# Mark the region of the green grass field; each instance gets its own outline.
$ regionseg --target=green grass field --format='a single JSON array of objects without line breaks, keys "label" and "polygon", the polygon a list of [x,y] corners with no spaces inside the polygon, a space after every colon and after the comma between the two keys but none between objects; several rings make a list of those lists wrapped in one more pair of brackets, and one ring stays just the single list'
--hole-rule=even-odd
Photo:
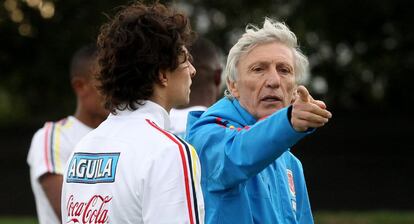
[{"label": "green grass field", "polygon": [[0,224],[37,224],[37,220],[35,218],[31,217],[0,217]]},{"label": "green grass field", "polygon": [[322,212],[323,211],[315,213],[315,223],[318,224],[414,224],[414,212],[398,212],[386,211],[364,212],[328,212],[330,211]]},{"label": "green grass field", "polygon": [[[321,211],[314,214],[316,224],[414,224],[414,212],[396,212],[386,211],[364,212],[337,212]],[[37,224],[36,218],[30,217],[2,217],[0,220],[0,224]]]}]

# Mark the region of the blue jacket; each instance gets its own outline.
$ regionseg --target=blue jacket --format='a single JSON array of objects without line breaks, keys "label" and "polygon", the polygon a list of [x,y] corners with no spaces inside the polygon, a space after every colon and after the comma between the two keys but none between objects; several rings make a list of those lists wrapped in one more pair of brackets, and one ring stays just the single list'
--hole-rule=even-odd
[{"label": "blue jacket", "polygon": [[262,120],[258,121],[242,107],[237,100],[231,100],[223,98],[211,107],[204,113],[200,111],[191,112],[188,118],[187,131],[187,140],[197,149],[202,169],[202,178],[201,182],[204,196],[206,216],[205,224],[218,224],[225,223],[234,224],[255,223],[266,224],[270,223],[293,224],[299,223],[304,224],[314,223],[309,202],[302,166],[299,160],[288,149],[310,132],[296,132],[292,127],[288,118],[288,108],[284,108]]}]

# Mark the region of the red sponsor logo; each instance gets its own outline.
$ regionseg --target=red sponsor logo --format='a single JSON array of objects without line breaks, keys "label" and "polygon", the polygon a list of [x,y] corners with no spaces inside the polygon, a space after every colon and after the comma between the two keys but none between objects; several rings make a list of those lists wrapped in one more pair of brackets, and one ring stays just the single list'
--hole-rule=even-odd
[{"label": "red sponsor logo", "polygon": [[66,206],[67,210],[67,223],[106,223],[108,219],[108,213],[107,204],[111,201],[112,197],[107,196],[95,195],[88,200],[90,201],[85,202],[81,202],[75,201],[74,196],[70,195]]},{"label": "red sponsor logo", "polygon": [[286,172],[287,170],[288,181],[290,193],[291,193],[294,198],[295,196],[295,188],[294,183],[293,174],[291,170],[287,169]]}]

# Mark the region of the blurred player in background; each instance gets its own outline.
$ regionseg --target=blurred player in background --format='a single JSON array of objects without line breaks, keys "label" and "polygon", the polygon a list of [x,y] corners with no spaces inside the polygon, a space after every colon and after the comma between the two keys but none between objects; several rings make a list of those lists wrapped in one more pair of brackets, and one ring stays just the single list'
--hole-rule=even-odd
[{"label": "blurred player in background", "polygon": [[97,71],[96,50],[96,46],[93,44],[80,48],[73,56],[70,69],[70,78],[71,84],[77,99],[76,113],[56,122],[46,122],[43,128],[37,131],[33,137],[27,160],[30,167],[30,173],[32,189],[35,197],[36,206],[38,218],[40,224],[51,223],[60,223],[61,217],[60,209],[62,181],[63,179],[63,170],[67,160],[78,141],[94,128],[96,128],[107,116],[109,112],[104,109],[103,103],[103,99],[97,91],[95,77]]},{"label": "blurred player in background", "polygon": [[171,124],[171,132],[183,138],[184,138],[187,121],[187,116],[190,111],[205,110],[215,102],[220,93],[220,89],[222,66],[220,61],[219,52],[216,46],[209,40],[203,37],[199,37],[194,43],[189,50],[193,58],[193,64],[197,71],[197,75],[193,79],[190,96],[190,103],[186,106],[182,106],[177,108],[173,108],[170,112]]}]

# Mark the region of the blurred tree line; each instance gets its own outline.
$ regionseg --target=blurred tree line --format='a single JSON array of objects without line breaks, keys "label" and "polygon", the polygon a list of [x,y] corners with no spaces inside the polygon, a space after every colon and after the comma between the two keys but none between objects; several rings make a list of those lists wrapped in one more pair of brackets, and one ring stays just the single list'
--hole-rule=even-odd
[{"label": "blurred tree line", "polygon": [[[265,16],[284,21],[296,33],[304,53],[309,56],[311,64],[311,73],[307,76],[305,83],[316,97],[326,100],[331,110],[338,114],[358,113],[393,114],[407,114],[409,104],[414,101],[414,95],[412,90],[414,63],[414,41],[413,20],[411,14],[414,5],[411,1],[395,0],[359,1],[355,0],[341,1],[319,0],[257,0],[253,1],[243,0],[190,0],[162,1],[172,4],[189,15],[194,29],[201,35],[205,35],[216,43],[225,56],[249,22],[260,26]],[[101,24],[117,11],[118,6],[131,1],[111,0],[88,1],[74,0],[67,1],[51,0],[2,0],[0,6],[0,124],[26,123],[39,124],[46,120],[57,119],[73,112],[75,103],[69,83],[69,62],[72,54],[79,46],[95,40]]]}]

